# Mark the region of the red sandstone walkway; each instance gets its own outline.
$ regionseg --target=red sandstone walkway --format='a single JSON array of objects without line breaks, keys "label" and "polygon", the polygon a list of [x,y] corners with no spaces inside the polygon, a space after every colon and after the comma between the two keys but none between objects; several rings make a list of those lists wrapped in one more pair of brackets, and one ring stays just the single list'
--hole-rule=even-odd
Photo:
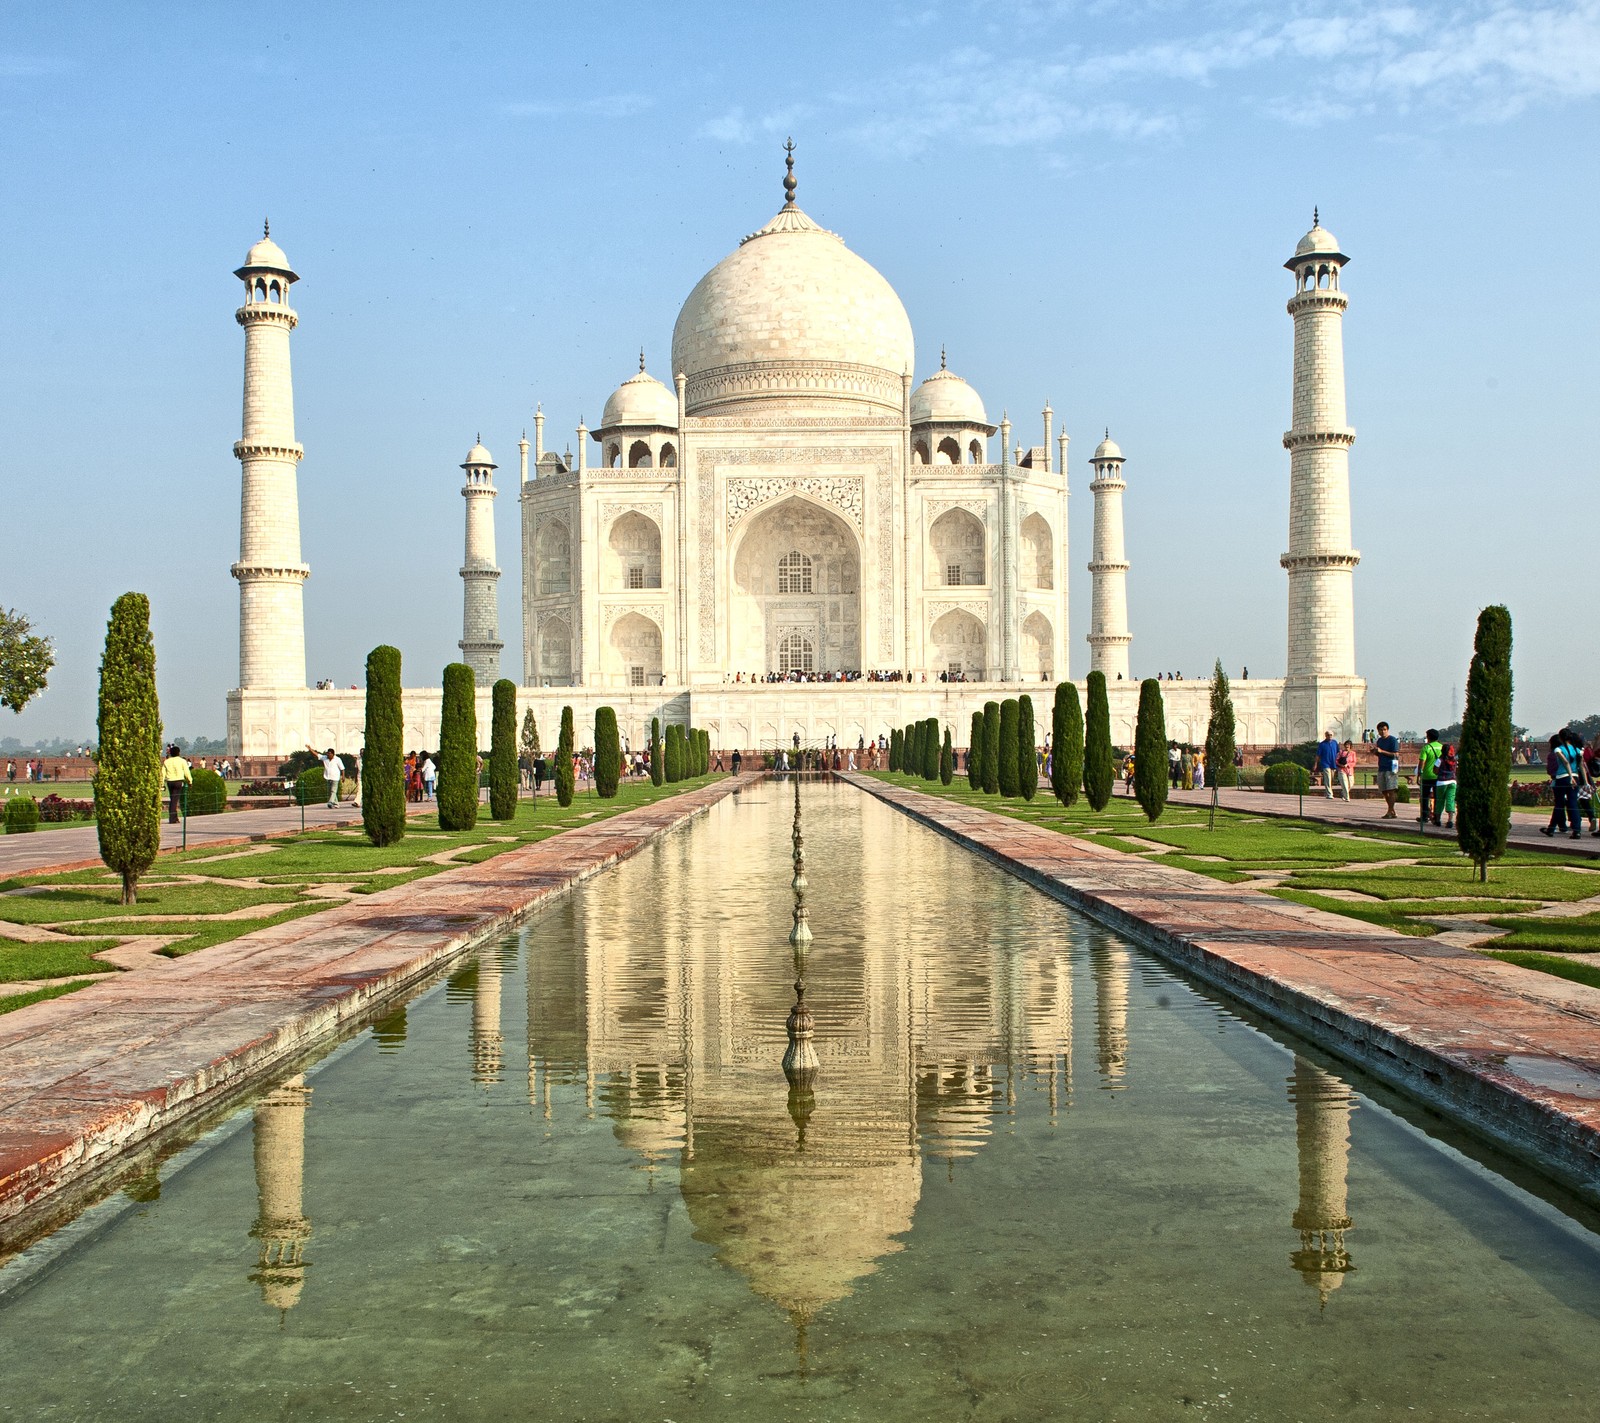
[{"label": "red sandstone walkway", "polygon": [[1592,1197],[1600,1194],[1600,990],[1371,925],[1278,900],[1246,885],[1231,885],[943,798],[858,775],[843,777],[1249,1004],[1265,1015],[1321,1043],[1520,1155],[1531,1158]]},{"label": "red sandstone walkway", "polygon": [[0,1018],[0,1241],[29,1227],[17,1218],[63,1187],[86,1186],[124,1152],[205,1111],[469,946],[501,933],[537,903],[637,851],[644,843],[762,776],[760,771],[668,798],[514,851],[333,907],[311,918],[267,928],[179,960],[163,972],[117,975],[62,998],[29,1006]]},{"label": "red sandstone walkway", "polygon": [[[1396,806],[1396,821],[1383,820],[1385,805],[1382,799],[1330,800],[1319,790],[1301,797],[1269,793],[1255,789],[1219,789],[1218,806],[1247,814],[1309,819],[1367,830],[1388,828],[1414,832],[1419,828],[1416,802]],[[1538,832],[1549,820],[1548,810],[1535,813],[1513,810],[1509,843],[1519,849],[1550,850],[1566,855],[1600,858],[1600,839],[1585,831],[1579,842],[1560,835],[1551,840]],[[1211,790],[1189,791],[1170,791],[1171,803],[1204,808],[1211,804]],[[1454,839],[1453,830],[1428,828],[1426,834]]]}]

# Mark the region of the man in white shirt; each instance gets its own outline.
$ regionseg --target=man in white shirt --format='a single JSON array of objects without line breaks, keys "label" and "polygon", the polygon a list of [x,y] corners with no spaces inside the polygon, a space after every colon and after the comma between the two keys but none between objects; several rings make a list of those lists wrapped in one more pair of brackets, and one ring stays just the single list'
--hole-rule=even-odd
[{"label": "man in white shirt", "polygon": [[[344,763],[330,746],[320,758],[322,767],[329,793],[328,808],[333,809],[339,805],[340,782],[344,769]],[[315,750],[308,745],[307,749]]]}]

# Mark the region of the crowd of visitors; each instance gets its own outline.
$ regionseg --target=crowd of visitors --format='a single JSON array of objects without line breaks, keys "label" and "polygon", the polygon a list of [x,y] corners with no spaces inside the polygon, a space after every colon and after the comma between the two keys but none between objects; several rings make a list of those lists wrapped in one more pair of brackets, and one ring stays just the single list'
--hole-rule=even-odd
[{"label": "crowd of visitors", "polygon": [[1581,734],[1569,727],[1550,737],[1546,765],[1553,791],[1554,803],[1549,824],[1540,831],[1547,837],[1568,833],[1572,839],[1581,839],[1583,818],[1589,819],[1591,835],[1600,835],[1600,794],[1597,790],[1597,776],[1600,772],[1600,757],[1593,741],[1587,744]]}]

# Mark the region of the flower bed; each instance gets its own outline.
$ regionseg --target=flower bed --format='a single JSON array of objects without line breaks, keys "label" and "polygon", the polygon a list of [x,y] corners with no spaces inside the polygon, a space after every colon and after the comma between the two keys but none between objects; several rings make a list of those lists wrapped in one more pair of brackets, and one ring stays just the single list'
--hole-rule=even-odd
[{"label": "flower bed", "polygon": [[264,779],[250,781],[241,786],[235,794],[239,796],[273,796],[282,797],[287,794],[283,779]]},{"label": "flower bed", "polygon": [[1510,786],[1510,797],[1512,806],[1537,807],[1548,807],[1554,804],[1553,787],[1549,781],[1539,782],[1521,782],[1513,780]]},{"label": "flower bed", "polygon": [[92,819],[94,815],[94,804],[92,800],[68,799],[52,793],[38,800],[39,818],[41,822],[58,823]]}]

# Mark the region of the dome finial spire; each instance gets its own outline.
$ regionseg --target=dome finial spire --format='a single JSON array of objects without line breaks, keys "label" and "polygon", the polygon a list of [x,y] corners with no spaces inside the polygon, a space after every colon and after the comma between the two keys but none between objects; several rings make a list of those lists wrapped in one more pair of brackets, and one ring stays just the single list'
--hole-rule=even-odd
[{"label": "dome finial spire", "polygon": [[1320,226],[1319,206],[1314,205],[1313,228]]},{"label": "dome finial spire", "polygon": [[639,356],[639,372],[643,373],[646,367],[645,358],[645,351],[641,345]]},{"label": "dome finial spire", "polygon": [[797,187],[797,181],[794,175],[794,154],[796,146],[791,138],[787,139],[784,147],[786,155],[786,174],[783,185],[785,192],[785,208],[791,208],[795,207],[795,194]]},{"label": "dome finial spire", "polygon": [[941,345],[941,362],[940,367],[941,371],[947,369],[946,349],[943,343]]},{"label": "dome finial spire", "polygon": [[264,218],[263,229],[263,238],[270,238],[270,218]]}]

